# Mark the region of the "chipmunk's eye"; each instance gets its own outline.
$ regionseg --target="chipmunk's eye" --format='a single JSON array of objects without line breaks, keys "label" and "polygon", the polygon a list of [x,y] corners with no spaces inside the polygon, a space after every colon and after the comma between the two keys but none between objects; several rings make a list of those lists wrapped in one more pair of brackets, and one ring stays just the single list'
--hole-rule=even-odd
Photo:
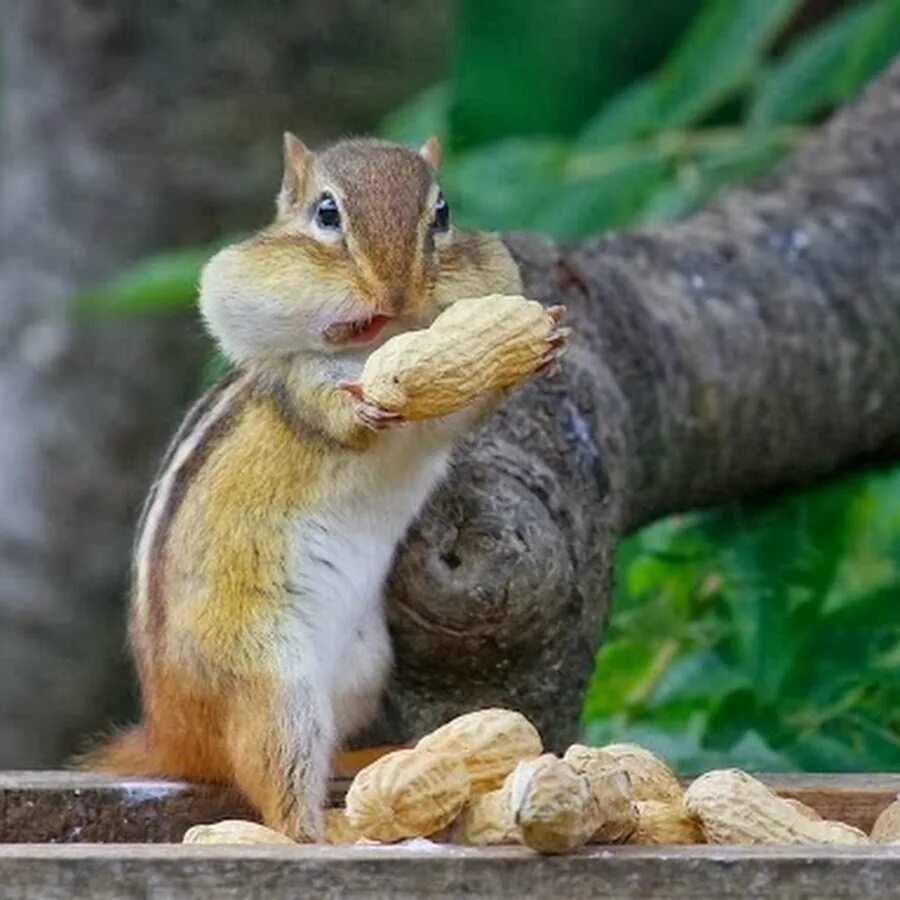
[{"label": "chipmunk's eye", "polygon": [[341,218],[339,209],[336,200],[328,191],[322,194],[315,211],[315,220],[318,226],[326,230],[339,230],[341,226]]},{"label": "chipmunk's eye", "polygon": [[450,212],[449,207],[442,193],[440,193],[434,207],[433,220],[432,226],[435,232],[445,232],[449,229],[450,221]]}]

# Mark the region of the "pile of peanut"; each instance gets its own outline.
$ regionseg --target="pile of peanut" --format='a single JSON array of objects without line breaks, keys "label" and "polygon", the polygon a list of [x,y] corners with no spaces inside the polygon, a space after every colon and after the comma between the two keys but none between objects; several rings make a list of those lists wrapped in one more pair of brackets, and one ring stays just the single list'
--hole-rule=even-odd
[{"label": "pile of peanut", "polygon": [[[419,837],[470,845],[521,844],[545,853],[562,853],[590,843],[683,844],[841,844],[900,843],[900,799],[891,804],[876,821],[871,837],[844,823],[822,819],[815,810],[795,800],[781,798],[761,782],[737,769],[711,771],[699,777],[685,790],[666,763],[641,746],[623,743],[594,748],[573,744],[561,758],[545,752],[537,729],[520,713],[504,709],[486,709],[458,717],[420,740],[414,748],[388,753],[358,773],[346,795],[346,808],[327,810],[325,839],[330,843],[384,843]],[[189,829],[184,841],[208,843],[267,843],[288,841],[285,837],[253,823],[223,822]]]}]

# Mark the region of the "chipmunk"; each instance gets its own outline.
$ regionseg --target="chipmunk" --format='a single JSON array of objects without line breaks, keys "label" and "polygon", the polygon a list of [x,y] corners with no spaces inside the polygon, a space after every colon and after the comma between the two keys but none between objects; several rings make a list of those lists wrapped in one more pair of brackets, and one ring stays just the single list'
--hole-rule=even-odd
[{"label": "chipmunk", "polygon": [[[224,249],[209,261],[201,276],[199,304],[207,327],[234,368],[189,411],[167,452],[144,509],[135,544],[129,635],[141,685],[143,721],[86,758],[89,768],[121,774],[232,783],[258,808],[265,824],[301,841],[319,835],[331,757],[341,740],[368,722],[376,712],[392,659],[381,596],[392,558],[411,521],[445,472],[452,447],[497,401],[490,396],[441,419],[413,423],[365,401],[357,382],[368,354],[399,331],[426,327],[457,298],[522,292],[517,266],[497,235],[456,229],[436,179],[442,149],[434,137],[417,151],[375,139],[351,139],[313,154],[296,136],[284,135],[284,173],[273,224],[248,240]],[[554,366],[567,330],[556,327],[541,368]]]}]

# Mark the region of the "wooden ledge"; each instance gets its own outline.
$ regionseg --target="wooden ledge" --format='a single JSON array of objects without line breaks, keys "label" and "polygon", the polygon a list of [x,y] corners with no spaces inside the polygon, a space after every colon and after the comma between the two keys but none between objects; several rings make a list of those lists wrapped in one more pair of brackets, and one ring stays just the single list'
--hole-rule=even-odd
[{"label": "wooden ledge", "polygon": [[785,848],[689,847],[683,848],[597,847],[562,856],[542,856],[521,848],[464,848],[422,844],[418,846],[336,847],[321,846],[235,847],[192,845],[47,846],[25,845],[0,847],[0,880],[3,898],[27,900],[37,897],[145,898],[151,897],[264,897],[270,900],[302,897],[367,898],[481,897],[578,900],[582,898],[686,898],[816,898],[894,897],[900,884],[900,848]]},{"label": "wooden ledge", "polygon": [[[220,786],[140,779],[124,779],[82,772],[0,772],[0,843],[155,843],[178,842],[189,826],[229,818],[254,819],[254,812],[236,791]],[[827,818],[838,819],[868,831],[879,812],[900,793],[900,775],[786,775],[778,774],[759,776],[783,795],[803,800]],[[340,804],[349,784],[348,778],[333,778],[330,787],[331,803]]]},{"label": "wooden ledge", "polygon": [[[401,845],[335,847],[312,845],[259,847],[174,844],[189,825],[231,817],[252,818],[252,812],[236,792],[217,786],[107,777],[73,772],[0,772],[0,895],[11,900],[59,897],[123,898],[170,897],[265,897],[274,900],[298,896],[354,898],[483,897],[576,900],[583,897],[650,898],[815,898],[900,896],[900,847],[676,847],[596,846],[566,856],[546,857],[520,847],[470,848],[420,841]],[[877,814],[900,792],[900,774],[877,775],[764,775],[760,777],[782,793],[805,801],[822,813],[869,829]],[[348,780],[332,780],[332,800],[339,803]]]},{"label": "wooden ledge", "polygon": [[[253,811],[236,791],[220,786],[137,779],[123,779],[88,773],[56,771],[0,772],[0,843],[116,843],[179,842],[185,830],[192,825],[227,818],[256,818]],[[836,818],[869,831],[878,813],[900,793],[900,774],[794,775],[773,774],[759,776],[783,795],[798,798],[829,818]],[[331,803],[340,803],[348,785],[347,778],[334,778],[330,786]]]}]

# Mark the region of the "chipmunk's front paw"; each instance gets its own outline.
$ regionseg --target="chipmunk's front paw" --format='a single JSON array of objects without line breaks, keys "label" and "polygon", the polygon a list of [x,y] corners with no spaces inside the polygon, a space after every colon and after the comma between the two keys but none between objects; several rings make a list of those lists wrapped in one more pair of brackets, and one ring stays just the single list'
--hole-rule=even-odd
[{"label": "chipmunk's front paw", "polygon": [[406,425],[408,421],[405,417],[398,413],[387,410],[366,400],[361,385],[358,381],[345,381],[338,384],[339,388],[348,394],[353,404],[354,412],[362,424],[374,431],[379,431],[394,427],[401,427]]},{"label": "chipmunk's front paw", "polygon": [[553,327],[548,338],[549,349],[545,352],[541,359],[540,364],[536,370],[536,374],[549,376],[553,376],[559,372],[561,358],[566,354],[568,339],[571,333],[571,328],[559,325],[565,313],[565,307],[560,305],[547,308],[547,314],[553,323]]}]

